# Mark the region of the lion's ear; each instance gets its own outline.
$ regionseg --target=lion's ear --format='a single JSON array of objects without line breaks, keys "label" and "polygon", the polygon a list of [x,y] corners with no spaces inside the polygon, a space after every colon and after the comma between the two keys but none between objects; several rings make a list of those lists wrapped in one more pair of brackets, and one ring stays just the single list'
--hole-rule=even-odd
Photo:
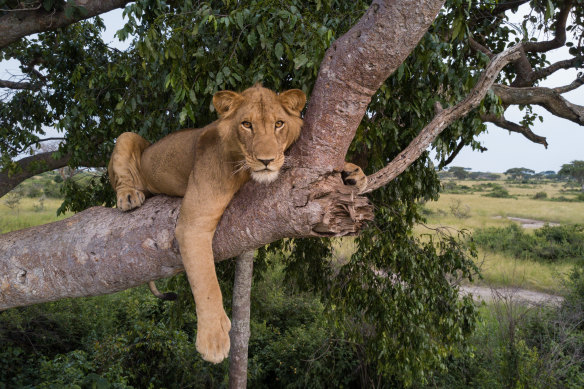
[{"label": "lion's ear", "polygon": [[231,110],[236,108],[243,100],[242,96],[234,91],[220,91],[214,94],[213,99],[213,104],[216,110],[219,115],[223,116]]},{"label": "lion's ear", "polygon": [[283,92],[279,94],[279,98],[281,103],[285,109],[299,114],[305,106],[306,102],[306,96],[302,90],[296,89],[292,89]]}]

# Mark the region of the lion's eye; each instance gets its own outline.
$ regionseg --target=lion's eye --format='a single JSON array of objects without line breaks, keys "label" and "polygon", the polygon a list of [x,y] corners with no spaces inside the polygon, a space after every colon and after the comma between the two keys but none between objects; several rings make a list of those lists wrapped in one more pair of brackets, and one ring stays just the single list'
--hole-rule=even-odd
[{"label": "lion's eye", "polygon": [[279,129],[283,127],[284,123],[284,122],[280,120],[275,123],[275,128],[278,129]]},{"label": "lion's eye", "polygon": [[248,121],[244,121],[241,123],[244,128],[248,129],[252,129],[252,123]]}]

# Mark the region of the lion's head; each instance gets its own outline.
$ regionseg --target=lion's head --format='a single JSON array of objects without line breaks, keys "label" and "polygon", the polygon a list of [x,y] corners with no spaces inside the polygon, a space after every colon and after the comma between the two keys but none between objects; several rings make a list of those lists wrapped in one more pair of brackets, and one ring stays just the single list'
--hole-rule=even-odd
[{"label": "lion's head", "polygon": [[294,89],[277,94],[259,84],[240,93],[229,91],[219,91],[213,97],[213,104],[220,117],[220,125],[225,141],[233,145],[241,154],[246,167],[250,169],[252,179],[261,182],[270,182],[275,180],[284,162],[284,152],[299,136],[302,124],[302,120],[300,114],[306,102],[306,95],[300,90]]}]

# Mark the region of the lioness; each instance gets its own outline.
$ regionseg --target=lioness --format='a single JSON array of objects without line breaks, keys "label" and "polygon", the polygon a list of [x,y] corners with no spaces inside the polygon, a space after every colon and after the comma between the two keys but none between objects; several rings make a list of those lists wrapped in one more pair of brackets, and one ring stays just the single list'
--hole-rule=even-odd
[{"label": "lioness", "polygon": [[[196,347],[206,361],[218,363],[228,356],[230,345],[229,333],[231,324],[222,306],[222,296],[216,276],[212,248],[212,240],[217,225],[227,205],[241,186],[251,178],[264,184],[276,180],[285,158],[283,153],[299,136],[302,124],[301,113],[306,101],[305,93],[295,89],[277,94],[257,84],[243,92],[219,91],[213,97],[213,104],[219,116],[218,120],[200,129],[187,129],[170,134],[152,145],[135,133],[123,133],[118,138],[108,166],[110,181],[116,192],[118,208],[127,211],[140,206],[150,194],[164,194],[184,197],[175,232],[183,262],[194,297],[198,322]],[[367,182],[363,172],[356,165],[346,164],[343,178],[346,183],[363,188]]]}]

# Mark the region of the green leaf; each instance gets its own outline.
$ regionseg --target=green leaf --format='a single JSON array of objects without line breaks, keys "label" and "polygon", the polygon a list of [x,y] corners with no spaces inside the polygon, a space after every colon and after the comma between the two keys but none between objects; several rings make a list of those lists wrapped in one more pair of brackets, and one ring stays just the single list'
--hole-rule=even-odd
[{"label": "green leaf", "polygon": [[190,91],[189,89],[189,98],[193,104],[197,104],[197,100],[195,92],[191,89]]},{"label": "green leaf", "polygon": [[295,58],[294,59],[294,65],[295,69],[298,69],[304,65],[308,62],[308,59],[305,54],[301,54],[301,55]]},{"label": "green leaf", "polygon": [[180,124],[183,125],[186,120],[187,114],[186,108],[187,107],[183,108],[181,112],[180,111],[179,120]]},{"label": "green leaf", "polygon": [[278,42],[275,46],[274,52],[277,59],[281,59],[283,54],[284,49],[282,44]]}]

